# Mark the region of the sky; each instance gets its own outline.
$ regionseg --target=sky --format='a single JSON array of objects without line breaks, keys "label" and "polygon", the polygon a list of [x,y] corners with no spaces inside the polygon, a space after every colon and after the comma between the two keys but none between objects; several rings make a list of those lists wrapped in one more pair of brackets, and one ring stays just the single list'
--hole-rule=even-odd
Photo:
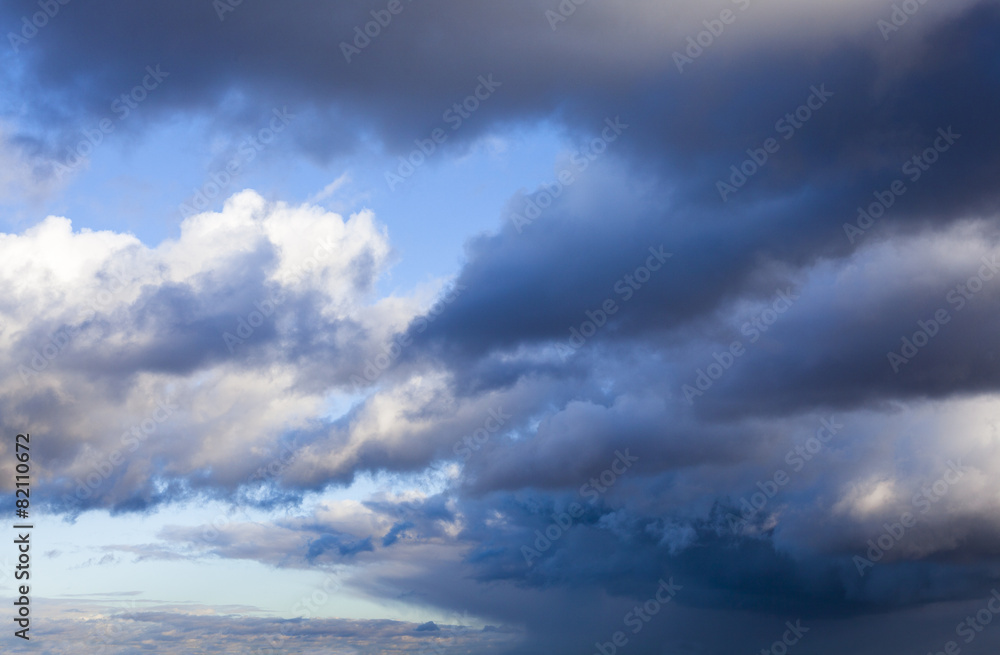
[{"label": "sky", "polygon": [[4,0],[0,12],[0,497],[14,512],[17,433],[31,436],[31,639],[15,636],[17,532],[8,526],[0,552],[5,653],[185,653],[600,655],[995,653],[1000,642],[1000,332],[1000,3],[988,0],[483,0],[243,1]]}]

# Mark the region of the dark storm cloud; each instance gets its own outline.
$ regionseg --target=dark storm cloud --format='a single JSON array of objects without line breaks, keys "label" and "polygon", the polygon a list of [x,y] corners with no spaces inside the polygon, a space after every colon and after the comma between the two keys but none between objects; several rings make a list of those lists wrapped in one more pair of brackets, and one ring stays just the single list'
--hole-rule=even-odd
[{"label": "dark storm cloud", "polygon": [[[840,290],[854,289],[852,297],[840,295],[822,283],[801,287],[799,304],[775,322],[765,334],[752,328],[743,334],[731,332],[732,338],[740,339],[748,345],[747,355],[696,404],[705,415],[723,412],[783,413],[818,407],[848,408],[907,398],[942,398],[995,391],[1000,384],[995,364],[1000,348],[995,331],[1000,263],[995,235],[975,236],[967,241],[949,241],[946,234],[931,234],[924,243],[900,237],[847,261],[851,265],[870,267],[871,275],[840,274]],[[700,351],[701,369],[721,346]],[[926,246],[935,240],[949,245],[946,256]],[[933,274],[919,283],[913,278],[922,270]],[[691,365],[687,383],[692,385],[697,358]],[[753,346],[745,335],[761,338]],[[866,257],[873,252],[886,258]]]},{"label": "dark storm cloud", "polygon": [[[618,396],[608,407],[595,398],[592,402],[572,401],[559,412],[546,416],[535,429],[531,440],[494,439],[466,462],[464,480],[469,492],[476,494],[501,489],[583,489],[582,493],[596,494],[602,474],[613,480],[624,474],[635,475],[703,466],[732,464],[754,458],[760,442],[766,436],[760,427],[745,425],[715,425],[684,421],[673,408],[660,400],[649,397]],[[566,461],[565,452],[574,451],[572,460]]]},{"label": "dark storm cloud", "polygon": [[[884,221],[873,224],[845,258],[816,259],[799,269],[770,250],[770,242],[795,235],[767,232],[749,224],[721,227],[668,223],[675,231],[637,220],[650,236],[645,239],[600,218],[608,215],[598,208],[594,217],[569,219],[560,209],[519,235],[511,229],[475,242],[460,280],[470,289],[422,335],[413,327],[409,333],[419,347],[404,354],[413,358],[426,351],[454,364],[458,393],[511,386],[519,377],[542,374],[566,379],[585,374],[601,356],[626,356],[634,348],[649,348],[669,356],[671,366],[663,371],[675,390],[695,383],[696,373],[737,340],[746,354],[700,405],[709,409],[800,410],[824,406],[849,407],[885,399],[984,391],[997,387],[989,356],[997,349],[989,326],[1000,263],[996,256],[997,231],[987,223],[976,223],[970,235],[939,229],[923,240]],[[903,343],[943,309],[947,323],[935,330],[930,345],[906,362],[886,359],[890,352],[902,353]],[[674,255],[655,271],[644,270],[657,236]],[[785,312],[768,332],[773,315],[761,331],[760,316],[774,304]],[[831,244],[850,244],[841,221],[828,236]],[[952,245],[957,256],[945,256],[928,245],[936,238]],[[839,276],[841,288],[855,293],[838,294],[827,286]],[[541,358],[534,349],[556,347],[556,354]],[[865,274],[844,275],[836,270],[842,265]],[[925,282],[910,283],[918,273]]]},{"label": "dark storm cloud", "polygon": [[[382,3],[349,6],[306,0],[280,4],[247,1],[220,20],[211,4],[189,0],[140,8],[129,2],[109,2],[87,7],[64,6],[39,35],[7,56],[25,66],[25,72],[47,89],[46,96],[67,100],[66,104],[39,104],[38,124],[74,126],[75,122],[107,113],[110,101],[133,87],[146,65],[159,64],[171,75],[155,99],[142,107],[146,115],[167,115],[176,111],[217,111],[236,95],[244,99],[225,111],[230,123],[249,124],[276,105],[314,111],[320,122],[301,143],[324,154],[333,149],[355,146],[361,130],[344,128],[348,119],[361,122],[398,146],[439,125],[443,111],[475,92],[479,77],[495,73],[497,82],[506,86],[516,71],[532,71],[531,63],[547,57],[559,65],[519,82],[523,90],[491,101],[491,113],[532,115],[551,111],[560,100],[549,87],[557,75],[567,72],[576,88],[584,84],[583,70],[572,56],[557,47],[572,37],[551,34],[537,3],[522,1],[503,5],[403,2],[404,10],[364,52],[348,64],[339,43],[354,41],[354,29],[373,19],[369,11],[386,9]],[[38,10],[33,2],[18,2],[4,7],[4,22],[16,30],[23,14]],[[515,48],[497,27],[503,25],[519,34]],[[604,47],[586,56],[591,63],[600,62]],[[608,80],[618,71],[606,70],[603,76]]]},{"label": "dark storm cloud", "polygon": [[[582,135],[599,130],[605,116],[621,116],[630,127],[605,156],[534,221],[528,207],[551,197],[546,188],[511,201],[500,232],[472,242],[459,282],[469,288],[423,340],[438,354],[457,357],[461,388],[504,386],[531,369],[509,362],[490,365],[490,353],[557,339],[563,340],[609,297],[622,309],[595,340],[663,331],[706,318],[735,297],[757,297],[791,281],[795,270],[823,258],[847,256],[862,244],[888,232],[911,232],[993,212],[997,206],[995,178],[1000,168],[992,144],[1000,137],[992,115],[1000,106],[997,81],[995,42],[985,36],[1000,24],[1000,9],[993,3],[983,3],[930,29],[918,48],[866,40],[871,35],[843,37],[807,50],[802,44],[759,46],[758,56],[700,62],[701,70],[659,78],[639,95],[617,94],[614,99],[566,100],[571,122]],[[675,256],[626,302],[616,286],[645,262],[646,249],[662,245]],[[747,148],[761,151],[769,137],[781,148],[723,203],[716,182],[731,183],[732,169],[748,160]],[[859,206],[878,220],[859,217]]]},{"label": "dark storm cloud", "polygon": [[[385,593],[387,587],[439,606],[507,620],[519,619],[527,623],[529,638],[511,653],[572,653],[593,647],[594,641],[605,641],[631,617],[624,630],[637,652],[656,653],[665,641],[687,652],[720,654],[746,649],[749,642],[768,646],[776,637],[769,632],[789,620],[800,620],[813,631],[807,652],[834,653],[856,629],[866,632],[857,647],[863,652],[878,652],[878,644],[904,644],[917,649],[954,636],[955,624],[990,597],[996,580],[987,566],[960,562],[882,563],[864,579],[858,576],[849,558],[802,557],[783,552],[769,530],[734,532],[726,515],[739,510],[735,506],[715,506],[707,519],[687,520],[635,515],[624,508],[593,506],[540,557],[527,564],[519,549],[532,546],[553,522],[552,515],[567,511],[570,498],[552,500],[553,496],[495,494],[479,503],[467,503],[463,539],[474,547],[462,565],[449,561],[427,561],[410,573],[391,573],[365,576],[362,583]],[[660,582],[681,587],[670,604],[649,611],[638,636],[632,632],[644,602],[653,598]],[[902,626],[932,606],[936,630],[907,631]],[[878,626],[894,626],[892,633],[879,635]],[[671,537],[685,531],[682,548]],[[924,606],[931,599],[939,601],[921,610],[898,608]],[[983,633],[983,646],[998,637]],[[760,516],[752,522],[760,529],[766,519]],[[720,635],[719,624],[732,628]],[[485,584],[491,593],[476,593]]]},{"label": "dark storm cloud", "polygon": [[[949,21],[926,14],[923,30],[932,32],[915,51],[901,38],[885,44],[873,26],[881,11],[871,7],[851,7],[860,16],[871,16],[871,30],[830,34],[807,22],[810,11],[821,17],[835,10],[814,6],[804,16],[781,2],[761,2],[743,14],[740,34],[727,34],[688,71],[678,73],[672,54],[684,48],[687,30],[700,31],[703,11],[692,3],[619,2],[587,6],[553,31],[544,16],[551,3],[525,0],[503,3],[402,2],[402,12],[348,64],[341,49],[383,4],[337,5],[308,0],[285,3],[244,2],[220,20],[211,4],[190,0],[141,8],[122,0],[106,0],[96,5],[67,4],[31,42],[6,55],[46,90],[44,99],[21,89],[32,105],[31,120],[78,129],[74,122],[107,113],[110,100],[131,89],[148,64],[161,64],[171,77],[142,108],[152,116],[184,111],[225,113],[227,121],[254,125],[277,104],[315,113],[300,146],[323,151],[357,144],[359,122],[394,149],[405,148],[440,124],[443,111],[474,92],[480,75],[494,74],[502,86],[456,136],[467,139],[495,124],[554,116],[582,133],[619,114],[634,122],[647,156],[676,174],[712,183],[694,198],[713,196],[715,169],[772,134],[775,120],[804,102],[813,85],[827,84],[837,101],[820,110],[826,129],[813,125],[788,146],[758,189],[793,181],[812,182],[834,166],[861,165],[867,176],[919,144],[919,137],[949,123],[979,135],[978,144],[988,143],[997,128],[985,119],[997,105],[996,86],[978,84],[997,75],[989,63],[997,46],[988,36],[998,19],[995,3],[984,3]],[[38,6],[27,0],[6,4],[3,17],[11,29]],[[987,170],[955,169],[951,178],[980,189],[990,178]],[[784,13],[791,30],[775,37],[767,20]],[[926,103],[926,96],[944,82],[955,92]],[[972,146],[991,163],[996,156],[981,145]]]},{"label": "dark storm cloud", "polygon": [[[857,552],[864,558],[868,545],[860,539],[844,549],[842,557],[792,555],[781,548],[763,512],[745,521],[738,506],[722,504],[713,507],[706,519],[642,515],[601,503],[592,505],[579,498],[520,497],[494,495],[486,503],[466,505],[471,526],[462,536],[476,545],[467,560],[480,581],[517,579],[521,585],[542,588],[553,586],[597,587],[616,595],[637,599],[645,593],[650,580],[668,574],[684,584],[685,592],[676,602],[682,605],[706,608],[744,609],[777,614],[797,613],[805,618],[847,616],[891,609],[930,601],[962,600],[988,594],[998,581],[988,565],[938,559],[919,561],[881,561],[861,576],[852,557]],[[511,529],[481,527],[479,512],[490,513],[499,509],[509,516]],[[569,511],[571,501],[586,504],[586,511],[565,530],[551,530]]]}]

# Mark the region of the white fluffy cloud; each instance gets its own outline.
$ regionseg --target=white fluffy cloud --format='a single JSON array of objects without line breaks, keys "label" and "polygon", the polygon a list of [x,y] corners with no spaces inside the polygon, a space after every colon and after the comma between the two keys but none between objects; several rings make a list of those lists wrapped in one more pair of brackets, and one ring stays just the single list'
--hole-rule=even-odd
[{"label": "white fluffy cloud", "polygon": [[[232,197],[221,212],[196,215],[183,222],[179,238],[150,247],[129,234],[74,229],[67,218],[50,217],[20,234],[0,234],[0,284],[7,290],[0,306],[0,387],[5,431],[38,432],[37,470],[55,500],[78,490],[81,502],[142,509],[180,477],[186,487],[237,485],[276,456],[279,441],[298,430],[321,435],[331,393],[349,394],[350,380],[390,335],[404,327],[420,308],[417,298],[374,298],[374,285],[390,261],[391,249],[384,229],[367,210],[345,218],[315,207],[268,203],[256,193],[247,190]],[[2,469],[9,474],[13,459],[5,456]]]}]

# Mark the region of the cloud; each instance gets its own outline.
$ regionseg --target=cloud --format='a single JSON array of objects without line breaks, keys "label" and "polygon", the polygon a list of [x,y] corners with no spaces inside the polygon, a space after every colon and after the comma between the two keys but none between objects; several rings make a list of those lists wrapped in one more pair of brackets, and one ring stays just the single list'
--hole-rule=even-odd
[{"label": "cloud", "polygon": [[[53,506],[69,513],[93,506],[129,512],[204,494],[245,501],[253,487],[297,502],[307,492],[350,483],[359,472],[415,472],[438,466],[445,489],[415,502],[377,496],[363,504],[330,505],[304,520],[167,528],[158,544],[114,548],[105,561],[130,553],[141,558],[222,557],[304,569],[351,563],[354,585],[375,597],[394,596],[457,610],[481,584],[501,585],[508,591],[468,607],[494,620],[516,622],[526,597],[559,588],[640,600],[664,569],[684,577],[689,593],[679,607],[786,612],[796,607],[818,618],[903,608],[925,601],[956,602],[989,590],[989,565],[999,532],[980,498],[996,459],[980,445],[984,424],[963,426],[968,439],[944,445],[960,416],[991,414],[990,382],[949,373],[947,392],[931,403],[935,386],[922,389],[920,367],[961,365],[989,335],[955,339],[946,328],[975,329],[993,294],[987,283],[959,309],[947,300],[950,289],[982,270],[995,248],[987,222],[965,222],[929,235],[902,234],[868,243],[844,258],[818,260],[800,270],[756,264],[763,272],[708,313],[666,323],[639,297],[663,293],[653,280],[685,274],[683,257],[669,258],[627,302],[609,282],[603,293],[622,300],[622,318],[562,359],[543,332],[517,346],[490,344],[455,355],[430,338],[416,339],[411,354],[335,421],[322,417],[326,393],[345,388],[365,357],[413,323],[420,309],[413,299],[375,301],[370,287],[392,250],[367,213],[346,220],[315,208],[271,205],[247,191],[230,200],[223,212],[189,218],[179,240],[150,249],[129,235],[73,231],[65,219],[52,218],[0,244],[31,238],[44,258],[6,258],[9,280],[47,280],[21,290],[20,304],[40,309],[30,320],[7,314],[11,345],[39,343],[69,326],[83,325],[76,337],[94,345],[85,351],[70,341],[24,386],[14,365],[8,367],[9,404],[48,402],[67,409],[44,433],[67,435],[41,462],[63,498],[50,491]],[[897,375],[885,357],[909,324],[940,305],[952,308],[953,320]],[[264,298],[276,288],[297,320],[258,325],[230,355],[216,314],[249,321],[255,291]],[[907,510],[920,520],[868,575],[859,577],[853,559]],[[747,343],[714,386],[689,404],[681,388],[734,337]],[[847,355],[883,368],[837,382],[827,364],[813,383],[797,373],[803,351],[815,361]],[[794,300],[756,342],[740,326],[775,304],[771,284],[791,280]],[[794,459],[832,410],[842,428],[815,467]],[[968,474],[925,512],[915,497],[961,459]],[[455,385],[469,371],[498,362],[523,372],[504,384]],[[787,490],[747,516],[744,502],[767,488],[779,470],[795,477]],[[178,337],[206,345],[184,362],[160,362],[144,353],[175,350]],[[322,330],[347,329],[355,346],[350,356],[336,353]],[[139,427],[124,441],[97,421],[106,413]],[[322,242],[322,227],[336,235],[327,260],[302,245]],[[435,589],[417,589],[446,562],[457,569]],[[908,441],[886,442],[879,434],[901,429],[902,416],[913,425]],[[427,333],[448,329],[451,311],[463,311],[464,293]],[[826,389],[810,401],[810,384],[842,384],[843,398]],[[93,474],[98,477],[90,496],[66,499]],[[538,539],[555,523],[560,534],[548,548]],[[567,528],[560,525],[574,502],[584,509]],[[86,398],[88,412],[73,413],[69,398]],[[894,458],[899,449],[915,454],[905,469]],[[471,292],[498,278],[465,279]],[[396,317],[376,329],[373,314]],[[496,416],[507,417],[494,432],[485,429]],[[635,266],[657,259],[645,248]],[[291,264],[316,256],[308,271]],[[205,246],[223,236],[227,250]],[[109,434],[96,443],[82,434]]]},{"label": "cloud", "polygon": [[[140,130],[144,125],[182,113],[217,116],[215,127],[241,133],[256,128],[278,98],[312,123],[290,147],[322,156],[366,146],[362,134],[374,134],[392,150],[410,152],[414,139],[439,126],[444,111],[473,92],[479,75],[493,74],[503,85],[481,114],[452,140],[471,142],[494,126],[553,116],[582,132],[616,114],[636,119],[651,136],[643,142],[665,160],[706,162],[774,123],[775,104],[782,112],[811,85],[843,78],[841,98],[852,106],[840,115],[855,126],[879,89],[895,82],[893,73],[902,71],[914,81],[896,95],[907,106],[888,106],[884,116],[919,107],[907,101],[923,82],[948,74],[950,83],[972,89],[975,68],[956,76],[960,64],[982,65],[982,57],[965,61],[958,50],[929,70],[925,59],[996,19],[991,3],[967,1],[923,8],[888,45],[875,25],[887,12],[863,2],[803,5],[780,0],[730,3],[739,18],[682,74],[674,60],[719,12],[692,1],[669,4],[630,0],[582,7],[554,29],[546,15],[554,7],[540,0],[520,0],[499,6],[456,6],[440,1],[409,5],[348,63],[342,44],[349,43],[382,5],[338,7],[310,0],[280,6],[244,5],[221,19],[211,7],[189,0],[141,12],[122,0],[104,0],[98,11],[66,5],[19,53],[9,53],[8,81],[27,102],[14,116],[27,134],[61,130],[61,143],[38,146],[56,157],[79,138],[80,127],[112,114],[112,101],[141,82],[146,65],[160,65],[171,75],[142,106],[142,116],[122,123],[122,130]],[[856,139],[837,143],[810,136],[811,145],[837,147],[831,156],[864,158],[872,137],[883,135],[905,149],[914,135],[885,133],[888,120],[852,131]],[[974,116],[953,97],[941,97],[924,112],[973,129],[993,129],[977,119],[975,127],[960,119]],[[5,22],[14,26],[36,6],[24,1],[5,7]],[[714,98],[711,117],[684,98]],[[38,80],[47,95],[33,93],[28,80]],[[423,35],[435,30],[448,37],[429,41]],[[328,129],[330,124],[349,124],[362,128]],[[761,75],[774,67],[782,76]],[[989,90],[978,89],[994,105]],[[185,30],[162,29],[182,23]]]},{"label": "cloud", "polygon": [[183,495],[201,488],[233,489],[273,462],[284,442],[320,438],[329,425],[321,416],[327,394],[348,388],[353,375],[395,325],[403,326],[418,308],[415,302],[374,299],[373,286],[391,254],[383,231],[368,211],[345,218],[316,208],[269,204],[252,191],[232,197],[221,213],[200,214],[183,222],[180,237],[150,248],[129,234],[73,230],[68,218],[51,217],[19,234],[0,235],[0,275],[10,292],[2,309],[3,411],[8,431],[23,431],[26,416],[33,417],[29,428],[50,435],[39,447],[42,470],[54,483],[46,488],[47,501],[70,511],[96,506],[125,510],[146,508],[162,500],[166,488]]},{"label": "cloud", "polygon": [[457,653],[464,652],[503,653],[522,637],[514,630],[485,630],[466,625],[441,625],[430,631],[422,624],[383,620],[316,619],[283,620],[263,616],[252,608],[237,607],[217,609],[199,606],[178,607],[160,603],[130,604],[74,601],[73,609],[58,601],[43,601],[42,605],[52,617],[42,625],[32,629],[30,646],[24,646],[20,640],[5,634],[3,646],[11,652],[39,652],[45,655],[67,655],[78,651],[79,643],[88,643],[93,647],[125,652],[140,643],[154,645],[158,652],[173,654],[188,653],[194,644],[208,652],[249,652],[272,648],[299,654],[325,652],[344,653]]},{"label": "cloud", "polygon": [[[377,284],[394,259],[386,230],[367,209],[346,218],[311,204],[332,198],[349,180],[342,175],[300,207],[269,202],[252,190],[231,197],[221,212],[188,217],[177,239],[152,246],[127,233],[80,230],[56,215],[0,240],[0,422],[6,432],[35,431],[43,502],[67,516],[97,507],[121,514],[210,498],[269,508],[312,503],[305,518],[166,528],[155,543],[111,548],[94,566],[122,557],[251,559],[274,567],[345,571],[353,591],[372,598],[479,615],[529,636],[512,646],[504,630],[462,636],[445,648],[479,652],[582,652],[604,644],[668,577],[684,589],[630,644],[630,652],[722,653],[771,644],[793,614],[812,623],[811,652],[881,652],[925,648],[992,593],[1000,542],[992,480],[996,479],[998,200],[997,2],[923,4],[896,33],[878,28],[892,9],[866,2],[806,3],[781,0],[723,3],[737,19],[712,35],[720,7],[641,0],[585,3],[553,22],[554,2],[409,3],[347,62],[343,46],[381,5],[338,6],[304,0],[277,6],[245,3],[224,14],[189,0],[149,7],[107,0],[97,5],[66,4],[2,74],[24,103],[4,111],[7,157],[21,163],[9,180],[47,184],[43,170],[150,65],[161,64],[171,75],[123,132],[174,119],[217,116],[211,135],[241,132],[280,103],[298,114],[301,130],[278,147],[321,161],[357,151],[406,152],[487,74],[501,85],[449,148],[544,121],[566,142],[549,179],[512,193],[495,230],[472,237],[449,293],[443,281],[410,296],[379,297]],[[196,617],[163,610],[122,620],[124,640],[238,650],[289,623],[260,618]],[[338,647],[346,652],[407,652],[444,636],[445,623],[298,621],[295,649]],[[315,500],[368,476],[434,489],[374,492],[350,503]],[[13,2],[0,11],[13,25],[35,5]],[[12,457],[3,456],[0,472],[11,481]],[[57,627],[73,637],[81,626],[71,621]]]}]

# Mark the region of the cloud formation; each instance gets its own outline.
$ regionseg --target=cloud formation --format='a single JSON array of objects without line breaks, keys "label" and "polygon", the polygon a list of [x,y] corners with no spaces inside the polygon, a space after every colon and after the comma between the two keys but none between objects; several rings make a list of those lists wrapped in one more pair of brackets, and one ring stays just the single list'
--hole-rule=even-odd
[{"label": "cloud formation", "polygon": [[[301,128],[276,148],[320,163],[361,153],[406,154],[488,76],[500,83],[446,150],[453,155],[477,138],[546,123],[569,145],[553,161],[551,178],[512,192],[493,230],[471,236],[456,276],[404,294],[379,292],[395,256],[387,229],[369,209],[344,217],[309,204],[288,205],[248,189],[229,198],[222,210],[185,218],[178,238],[151,245],[130,234],[74,228],[71,218],[49,216],[0,240],[0,426],[46,434],[37,451],[42,503],[68,518],[96,508],[122,515],[208,499],[272,509],[311,503],[306,517],[165,527],[154,544],[109,547],[111,568],[120,557],[249,560],[280,568],[345,571],[356,594],[474,615],[508,627],[464,635],[444,652],[575,653],[611,642],[638,605],[656,600],[660,616],[629,635],[630,653],[723,653],[775,643],[789,620],[809,623],[808,653],[893,652],[944,642],[966,611],[976,612],[997,586],[1000,531],[995,506],[1000,237],[997,230],[999,5],[989,0],[895,5],[742,0],[717,4],[620,0],[600,3],[403,1],[393,13],[382,4],[176,2],[148,7],[108,0],[63,6],[37,34],[12,43],[0,81],[22,100],[2,108],[4,159],[15,163],[0,185],[33,183],[46,194],[66,152],[156,65],[170,74],[121,130],[141,133],[180,117],[199,123],[202,136],[232,140],[287,105]],[[170,610],[124,619],[122,646],[149,639],[179,649],[209,637],[217,652],[235,651],[276,626],[271,619],[192,616]],[[442,623],[308,621],[294,644],[305,653],[334,643],[344,652],[411,652],[448,631]],[[426,487],[329,502],[323,495],[372,479]],[[28,1],[4,4],[0,19],[16,26],[38,6]],[[669,604],[655,595],[667,579],[681,586]],[[975,648],[995,648],[1000,631],[977,637]],[[13,474],[9,448],[0,454],[2,480]],[[56,626],[69,639],[82,627],[69,620]]]}]

